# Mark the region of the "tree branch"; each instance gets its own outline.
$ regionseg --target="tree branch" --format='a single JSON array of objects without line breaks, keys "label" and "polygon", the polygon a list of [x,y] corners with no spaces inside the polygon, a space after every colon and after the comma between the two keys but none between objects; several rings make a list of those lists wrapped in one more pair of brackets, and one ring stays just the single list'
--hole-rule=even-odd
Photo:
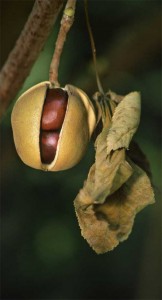
[{"label": "tree branch", "polygon": [[55,22],[64,0],[36,0],[31,13],[19,38],[16,43],[15,47],[11,52],[4,66],[1,71],[0,76],[0,118],[2,115],[8,107],[10,103],[16,95],[29,73],[43,46]]}]

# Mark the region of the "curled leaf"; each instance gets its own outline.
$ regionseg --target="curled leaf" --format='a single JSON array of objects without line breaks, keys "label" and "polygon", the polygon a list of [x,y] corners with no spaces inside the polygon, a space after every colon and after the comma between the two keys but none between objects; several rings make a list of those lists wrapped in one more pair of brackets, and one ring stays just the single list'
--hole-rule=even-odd
[{"label": "curled leaf", "polygon": [[127,181],[130,176],[131,176],[133,171],[131,166],[129,164],[125,159],[125,149],[120,149],[114,152],[108,156],[106,152],[107,146],[106,139],[109,129],[105,127],[98,137],[95,144],[96,146],[95,172],[94,179],[94,184],[92,190],[92,196],[94,200],[94,203],[103,203],[108,195],[113,193],[122,186],[123,183]]},{"label": "curled leaf", "polygon": [[[136,144],[131,143],[129,151],[126,151],[128,147],[133,135],[138,127],[140,115],[140,96],[138,92],[133,92],[124,97],[119,97],[118,105],[115,109],[111,124],[108,116],[106,102],[102,103],[103,106],[101,110],[103,125],[103,130],[98,136],[95,143],[96,153],[95,162],[90,169],[87,180],[85,182],[83,187],[76,198],[74,204],[76,213],[83,237],[87,240],[91,247],[98,253],[103,253],[114,249],[119,243],[127,238],[131,232],[136,214],[147,205],[154,203],[154,195],[149,178],[143,169],[139,167],[144,165],[144,168],[149,175],[149,168],[145,157]],[[117,95],[111,92],[110,97],[112,101],[112,95],[116,100]]]},{"label": "curled leaf", "polygon": [[112,150],[115,150],[121,148],[125,148],[127,149],[132,138],[138,127],[140,119],[141,104],[140,98],[140,94],[137,92],[132,92],[125,96],[121,102],[120,102],[116,108],[112,118],[112,123],[109,130],[107,137],[107,154],[109,155]]},{"label": "curled leaf", "polygon": [[[120,242],[125,240],[131,232],[135,217],[138,212],[147,205],[154,203],[154,194],[148,177],[144,171],[132,162],[131,162],[134,172],[133,174],[123,186],[113,194],[107,197],[105,204],[93,204],[93,198],[86,187],[91,183],[86,182],[83,188],[79,193],[74,202],[76,212],[83,237],[85,238],[96,253],[104,253],[114,249]],[[93,185],[94,177],[94,173],[91,169],[91,175],[87,181],[90,181]]]}]

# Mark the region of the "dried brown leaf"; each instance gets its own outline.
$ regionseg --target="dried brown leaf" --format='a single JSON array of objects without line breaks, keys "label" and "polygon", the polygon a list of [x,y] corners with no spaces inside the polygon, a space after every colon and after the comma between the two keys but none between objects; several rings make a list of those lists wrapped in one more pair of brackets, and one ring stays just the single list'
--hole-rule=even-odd
[{"label": "dried brown leaf", "polygon": [[138,127],[140,119],[140,109],[141,111],[140,102],[140,94],[137,92],[132,92],[125,96],[121,102],[120,102],[116,108],[112,118],[112,123],[109,130],[107,137],[107,154],[110,154],[112,150],[115,150],[123,147],[127,149],[132,138]]},{"label": "dried brown leaf", "polygon": [[132,162],[130,162],[135,172],[122,187],[113,194],[109,196],[104,204],[94,204],[92,196],[88,187],[94,183],[94,166],[91,168],[89,177],[83,188],[79,193],[74,202],[76,212],[83,237],[87,240],[90,245],[98,254],[113,250],[119,243],[127,238],[131,232],[136,214],[147,205],[154,203],[154,194],[148,177],[144,171]]},{"label": "dried brown leaf", "polygon": [[106,151],[107,147],[106,138],[109,132],[109,128],[104,128],[100,135],[98,137],[95,144],[96,146],[95,172],[94,179],[94,184],[92,189],[92,193],[91,193],[95,203],[103,203],[108,195],[112,194],[118,189],[119,189],[122,184],[127,181],[132,174],[133,170],[129,164],[125,159],[125,149],[120,149],[114,152],[108,156]]},{"label": "dried brown leaf", "polygon": [[[149,178],[144,171],[133,162],[125,153],[128,146],[138,126],[140,115],[140,96],[138,92],[133,92],[123,98],[120,97],[120,101],[114,113],[111,124],[107,118],[107,106],[103,112],[103,130],[98,136],[95,143],[96,151],[95,162],[90,169],[87,180],[85,181],[83,189],[79,193],[74,202],[76,212],[83,237],[87,240],[91,247],[98,253],[103,253],[111,250],[118,245],[120,241],[126,240],[132,229],[135,217],[138,212],[147,205],[154,202],[154,195]],[[140,158],[135,155],[130,145],[130,151],[126,151],[136,163],[140,162],[140,167],[144,156]],[[142,154],[137,147],[132,148],[137,149],[138,154]],[[117,97],[115,93],[112,97]]]}]

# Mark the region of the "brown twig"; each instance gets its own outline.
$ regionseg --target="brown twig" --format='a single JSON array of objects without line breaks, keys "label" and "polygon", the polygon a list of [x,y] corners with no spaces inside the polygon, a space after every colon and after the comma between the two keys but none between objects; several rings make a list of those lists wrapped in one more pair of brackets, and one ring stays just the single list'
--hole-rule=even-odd
[{"label": "brown twig", "polygon": [[0,76],[0,117],[5,111],[10,103],[16,95],[30,71],[42,48],[55,22],[64,0],[36,0],[31,13],[19,38],[16,43],[14,48],[10,54],[4,66],[1,71]]},{"label": "brown twig", "polygon": [[59,86],[58,77],[58,71],[60,60],[60,59],[67,34],[70,29],[72,25],[74,20],[75,8],[76,4],[76,0],[68,0],[62,17],[60,30],[57,39],[55,49],[50,67],[49,75],[49,79],[52,84],[56,86]]}]

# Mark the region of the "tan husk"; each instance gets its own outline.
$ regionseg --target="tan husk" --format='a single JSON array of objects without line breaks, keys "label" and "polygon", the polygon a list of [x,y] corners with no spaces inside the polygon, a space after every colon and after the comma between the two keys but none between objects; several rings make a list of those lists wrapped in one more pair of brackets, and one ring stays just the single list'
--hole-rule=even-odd
[{"label": "tan husk", "polygon": [[40,130],[40,126],[42,111],[43,106],[46,94],[47,87],[49,86],[49,82],[47,80],[46,82],[42,82],[34,86],[21,95],[15,104],[12,112],[11,119],[14,140],[15,146],[18,154],[24,163],[32,167],[38,169],[42,169],[40,155],[40,148],[39,144]]},{"label": "tan husk", "polygon": [[17,152],[24,163],[34,168],[51,171],[55,171],[64,170],[70,168],[80,161],[86,150],[90,138],[96,123],[95,113],[92,105],[87,95],[81,90],[71,85],[66,85],[64,89],[68,92],[68,104],[63,124],[61,130],[55,157],[51,164],[42,164],[40,154],[40,125],[43,106],[46,94],[47,88],[51,86],[50,82],[46,81],[36,85],[24,93],[17,101],[14,107],[11,118],[14,140]]}]

